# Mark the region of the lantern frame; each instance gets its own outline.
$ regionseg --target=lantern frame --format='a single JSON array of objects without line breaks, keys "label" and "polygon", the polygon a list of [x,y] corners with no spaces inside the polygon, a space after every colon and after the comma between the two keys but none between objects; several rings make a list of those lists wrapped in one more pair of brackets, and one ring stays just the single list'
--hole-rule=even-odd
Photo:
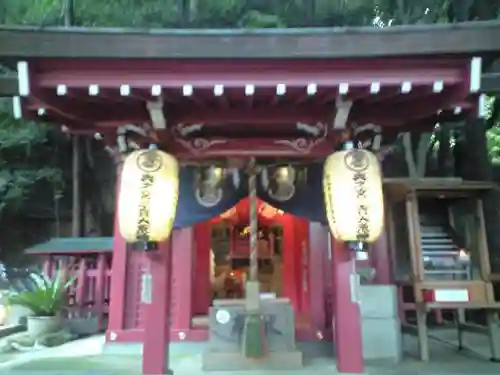
[{"label": "lantern frame", "polygon": [[155,251],[159,248],[158,243],[168,240],[172,232],[179,195],[179,165],[175,157],[163,151],[151,147],[147,149],[137,150],[129,154],[123,162],[118,200],[118,217],[119,231],[131,250],[142,251]]},{"label": "lantern frame", "polygon": [[[382,182],[382,175],[379,162],[375,155],[366,149],[354,148],[352,142],[346,142],[343,150],[334,153],[327,157],[324,165],[323,178],[323,192],[325,204],[325,210],[330,231],[337,240],[342,241],[353,251],[366,251],[366,244],[375,242],[382,233],[384,224],[384,204]],[[336,222],[343,216],[336,214],[336,211],[342,211],[347,217],[343,223]],[[354,206],[350,207],[351,202]]]}]

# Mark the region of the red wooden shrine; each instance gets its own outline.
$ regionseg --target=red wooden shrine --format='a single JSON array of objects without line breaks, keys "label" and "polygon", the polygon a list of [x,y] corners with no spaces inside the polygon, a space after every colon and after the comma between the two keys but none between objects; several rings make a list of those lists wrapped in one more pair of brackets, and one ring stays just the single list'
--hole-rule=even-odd
[{"label": "red wooden shrine", "polygon": [[[33,55],[23,54],[18,64],[19,95],[14,100],[14,111],[17,116],[63,125],[71,134],[91,134],[101,139],[111,152],[118,154],[122,145],[120,135],[130,130],[130,140],[140,147],[154,142],[186,164],[224,161],[231,165],[241,165],[247,157],[284,161],[321,162],[345,136],[369,127],[378,128],[380,137],[372,143],[376,152],[383,149],[380,138],[410,130],[431,130],[438,121],[478,117],[481,60],[473,55],[478,31],[460,29],[457,37],[465,50],[450,44],[452,29],[441,28],[428,34],[417,29],[405,30],[395,27],[389,32],[368,30],[283,33],[277,31],[255,34],[216,32],[184,36],[173,33],[142,35],[101,31],[95,34],[78,31],[38,31],[24,42],[50,46],[49,52],[42,52],[33,45]],[[143,374],[166,373],[165,362],[170,341],[201,341],[207,339],[208,329],[196,319],[206,314],[211,301],[207,287],[210,277],[210,250],[212,227],[217,221],[239,223],[238,212],[246,210],[242,203],[233,214],[185,228],[174,230],[170,241],[160,244],[160,252],[150,255],[129,251],[115,224],[109,322],[106,338],[109,343],[143,342]],[[289,298],[298,317],[296,327],[298,338],[304,340],[334,339],[338,371],[348,373],[363,373],[359,305],[351,301],[349,279],[353,266],[351,255],[343,244],[334,242],[324,226],[282,212],[262,221],[277,222],[283,228],[283,296]],[[375,283],[391,283],[390,257],[384,235],[374,247],[370,261],[377,270]],[[153,304],[140,304],[140,277],[146,266],[153,276]],[[205,38],[211,49],[200,48],[199,38]],[[245,48],[251,38],[255,57]],[[77,52],[73,44],[77,39],[83,43]],[[171,49],[167,57],[164,45]],[[414,41],[417,47],[407,47]]]}]

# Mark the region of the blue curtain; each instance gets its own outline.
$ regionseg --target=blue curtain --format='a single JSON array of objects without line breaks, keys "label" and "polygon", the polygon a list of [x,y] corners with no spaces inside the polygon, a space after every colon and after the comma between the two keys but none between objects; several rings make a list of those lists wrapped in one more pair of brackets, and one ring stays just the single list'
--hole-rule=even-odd
[{"label": "blue curtain", "polygon": [[260,183],[259,188],[258,195],[260,199],[285,212],[314,222],[326,222],[326,217],[324,207],[322,184],[323,164],[316,164],[308,167],[307,174],[307,181],[305,184],[297,185],[295,193],[290,200],[283,202],[276,201],[269,196],[267,192],[263,189]]},{"label": "blue curtain", "polygon": [[[199,204],[196,199],[194,192],[196,169],[192,167],[182,167],[180,173],[179,200],[174,223],[174,228],[188,227],[196,224],[216,217],[232,207],[248,195],[248,182],[244,172],[240,174],[241,180],[240,185],[236,190],[230,182],[225,186],[223,200],[214,207],[207,208]],[[260,199],[285,212],[311,221],[320,222],[326,222],[322,191],[322,177],[323,165],[311,165],[308,169],[307,178],[307,182],[296,187],[296,191],[293,197],[289,201],[283,202],[279,202],[272,199],[262,187],[259,178],[258,191],[258,195]]]},{"label": "blue curtain", "polygon": [[195,188],[196,169],[192,167],[184,167],[180,169],[179,192],[179,199],[174,224],[174,228],[189,227],[216,217],[232,207],[248,195],[247,181],[243,172],[241,178],[239,189],[235,189],[232,183],[227,184],[224,190],[224,195],[221,201],[213,207],[208,208],[201,205],[197,202],[195,195]]}]

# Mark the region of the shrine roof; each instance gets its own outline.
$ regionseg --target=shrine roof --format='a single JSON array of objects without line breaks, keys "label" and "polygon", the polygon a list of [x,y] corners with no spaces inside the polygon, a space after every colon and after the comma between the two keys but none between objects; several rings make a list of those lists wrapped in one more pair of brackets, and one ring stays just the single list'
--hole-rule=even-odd
[{"label": "shrine roof", "polygon": [[46,242],[35,245],[25,250],[26,254],[51,254],[72,255],[82,253],[94,253],[111,252],[113,247],[113,237],[59,237],[57,238],[53,238]]},{"label": "shrine roof", "polygon": [[397,26],[385,28],[367,27],[280,29],[196,29],[192,30],[180,29],[151,29],[79,28],[0,27],[0,59],[19,58],[122,58],[128,59],[147,58],[155,59],[168,58],[236,58],[240,59],[263,58],[275,59],[316,58],[353,58],[437,55],[500,55],[500,21],[483,21],[452,24],[441,24]]}]

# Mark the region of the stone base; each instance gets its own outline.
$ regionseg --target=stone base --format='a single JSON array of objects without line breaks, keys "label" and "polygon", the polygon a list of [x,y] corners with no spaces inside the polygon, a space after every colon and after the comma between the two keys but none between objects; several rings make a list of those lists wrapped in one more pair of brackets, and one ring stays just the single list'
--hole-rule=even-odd
[{"label": "stone base", "polygon": [[361,319],[363,343],[363,356],[366,362],[377,364],[382,363],[399,363],[402,358],[402,346],[401,325],[398,317],[397,300],[397,291],[395,287],[391,285],[365,285],[360,287],[361,303]]},{"label": "stone base", "polygon": [[365,361],[373,364],[386,363],[397,363],[401,362],[403,353],[402,346],[401,326],[398,318],[387,319],[378,319],[362,318],[362,325],[363,349],[363,357]]},{"label": "stone base", "polygon": [[271,352],[265,357],[261,359],[251,359],[244,357],[239,353],[231,352],[222,352],[204,351],[202,359],[202,367],[203,371],[221,371],[256,370],[266,369],[271,370],[288,370],[299,369],[303,367],[303,359],[302,352],[297,351],[287,352]]}]

